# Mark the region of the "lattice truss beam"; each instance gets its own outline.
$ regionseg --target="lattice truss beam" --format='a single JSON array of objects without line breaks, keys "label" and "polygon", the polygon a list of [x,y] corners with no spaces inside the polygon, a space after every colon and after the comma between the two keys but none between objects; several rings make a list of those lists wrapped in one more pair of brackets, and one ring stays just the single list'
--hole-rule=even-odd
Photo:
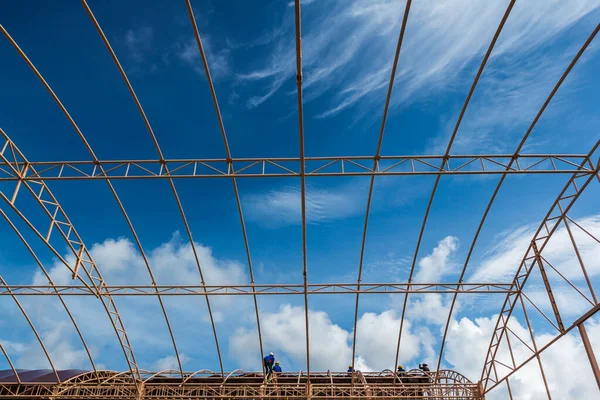
[{"label": "lattice truss beam", "polygon": [[[151,398],[200,397],[205,398],[320,397],[327,398],[386,397],[403,398],[411,395],[400,385],[368,385],[362,374],[347,387],[342,384],[320,386],[311,382],[310,359],[308,304],[309,294],[356,294],[353,348],[354,361],[360,294],[393,293],[405,295],[400,322],[395,364],[398,363],[405,314],[409,294],[438,293],[452,295],[452,301],[440,348],[437,370],[441,365],[447,333],[459,293],[498,293],[506,295],[488,350],[479,386],[464,381],[460,393],[445,389],[441,380],[432,387],[432,395],[447,398],[475,398],[505,382],[512,399],[509,377],[536,358],[549,398],[549,391],[540,354],[577,326],[599,386],[600,374],[584,324],[600,307],[573,232],[579,229],[600,245],[600,240],[568,216],[569,211],[585,189],[594,181],[600,181],[597,142],[588,154],[521,154],[524,144],[551,100],[600,29],[598,24],[550,93],[512,154],[457,155],[450,152],[472,95],[515,3],[511,0],[482,61],[443,155],[381,156],[381,147],[391,96],[412,1],[407,0],[391,73],[375,156],[306,157],[304,150],[302,51],[300,1],[295,0],[296,52],[296,79],[298,99],[299,158],[234,158],[230,151],[226,133],[210,71],[190,1],[186,0],[188,13],[208,81],[227,157],[223,159],[166,159],[138,98],[107,38],[86,2],[82,4],[130,91],[157,151],[158,158],[147,160],[101,160],[96,157],[85,136],[51,87],[17,43],[0,24],[0,30],[29,66],[59,106],[90,153],[91,160],[41,162],[28,160],[4,131],[0,130],[0,193],[4,205],[15,213],[73,275],[73,285],[55,285],[31,247],[3,208],[0,212],[23,242],[49,280],[49,286],[9,285],[0,276],[0,295],[12,296],[45,350],[44,344],[17,297],[28,295],[51,295],[59,298],[78,332],[95,371],[91,379],[56,385],[1,385],[0,396],[51,396],[55,398],[73,398],[78,396],[123,398],[142,397]],[[193,239],[173,180],[186,178],[231,178],[247,255],[250,284],[213,286],[205,284],[197,254],[196,260],[202,281],[197,285],[163,286],[157,284],[136,232],[111,182],[120,179],[168,179],[191,244]],[[266,388],[259,384],[228,387],[223,366],[217,333],[210,309],[209,297],[221,295],[248,295],[253,296],[262,358],[262,339],[257,295],[295,294],[304,296],[307,364],[307,382]],[[537,230],[511,283],[469,283],[463,281],[471,255],[491,207],[506,177],[513,174],[544,174],[567,175],[568,181]],[[371,181],[366,210],[357,283],[311,284],[308,278],[306,235],[306,177],[369,176]],[[301,180],[303,264],[303,284],[255,284],[245,223],[236,178],[287,177]],[[361,279],[364,251],[374,179],[385,175],[436,176],[435,181],[417,241],[408,281],[404,283],[363,283]],[[46,183],[55,180],[105,180],[130,228],[152,279],[150,286],[111,286],[105,282],[85,244]],[[444,175],[499,175],[500,179],[484,213],[470,247],[458,281],[453,283],[421,283],[413,281],[420,245],[440,179]],[[112,296],[156,296],[161,306],[178,362],[182,385],[158,384],[143,379],[144,372],[139,369],[124,326]],[[183,372],[177,348],[161,295],[201,296],[205,298],[209,312],[221,369],[219,385],[193,385],[190,376]],[[97,296],[111,322],[129,368],[126,373],[116,375],[96,370],[90,352],[62,296]],[[587,285],[587,295],[543,255],[548,242],[561,226],[566,229]],[[589,310],[576,320],[564,323],[549,273],[555,273],[590,304]],[[537,346],[525,302],[534,307],[557,331],[555,338],[541,347]],[[524,292],[533,271],[539,271],[553,314],[549,318]],[[29,211],[20,209],[16,201],[25,193],[32,197],[48,219],[45,223],[29,217]],[[529,333],[529,338],[519,337],[510,326],[520,305]],[[509,338],[523,344],[531,353],[526,359],[516,361]],[[67,246],[75,262],[70,264],[55,248],[56,239]],[[509,349],[511,362],[502,361],[498,350],[503,346]],[[19,381],[18,375],[5,348],[0,347]],[[58,374],[46,352],[57,379]]]},{"label": "lattice truss beam", "polygon": [[[93,179],[98,180],[164,178],[162,179],[205,178],[299,177],[300,158],[252,158],[230,159],[160,160],[134,160],[31,162],[26,164],[11,159],[11,147],[15,145],[3,134],[3,144],[1,152],[5,156],[0,164],[0,181],[83,180]],[[342,176],[459,175],[488,174],[493,175],[506,174],[571,174],[578,170],[583,161],[589,161],[585,155],[569,154],[543,154],[489,155],[410,156],[352,157],[318,157],[305,159],[307,177]],[[593,168],[584,165],[580,173],[593,173]]]}]

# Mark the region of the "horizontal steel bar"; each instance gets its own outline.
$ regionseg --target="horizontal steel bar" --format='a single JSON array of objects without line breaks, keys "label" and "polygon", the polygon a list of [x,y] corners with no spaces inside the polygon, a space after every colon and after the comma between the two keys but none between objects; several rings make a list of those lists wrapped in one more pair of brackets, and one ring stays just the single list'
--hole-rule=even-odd
[{"label": "horizontal steel bar", "polygon": [[[446,294],[451,293],[460,293],[489,294],[500,293],[505,294],[513,290],[510,283],[412,283],[361,283],[359,290],[357,283],[335,283],[333,284],[308,284],[308,294],[378,294],[411,293],[419,294],[434,293]],[[158,294],[163,295],[185,295],[189,296],[220,295],[283,295],[304,294],[304,284],[257,284],[253,285],[161,285],[154,286],[148,285],[123,285],[103,286],[102,292],[115,296],[154,296]],[[29,285],[0,285],[0,295],[7,295],[11,293],[18,296],[29,295],[96,295],[83,285],[59,285],[55,286]]]},{"label": "horizontal steel bar", "polygon": [[[10,161],[0,160],[0,181],[27,180],[131,179],[168,178],[294,177],[300,177],[300,158],[237,158],[235,159],[175,159],[162,161],[156,160],[111,160],[95,162],[91,161],[55,161],[25,162],[20,160]],[[305,159],[306,176],[436,175],[442,174],[459,175],[482,174],[543,174],[572,173],[576,172],[578,165],[587,160],[587,156],[574,154],[565,155],[557,154],[528,154],[519,156],[510,171],[505,171],[513,155],[459,155],[449,156],[447,163],[443,164],[444,156],[438,155],[404,156],[382,156],[378,158],[365,156],[337,157],[309,157]],[[585,168],[579,173],[583,175],[593,173],[592,169]],[[10,166],[22,173],[17,175]]]}]

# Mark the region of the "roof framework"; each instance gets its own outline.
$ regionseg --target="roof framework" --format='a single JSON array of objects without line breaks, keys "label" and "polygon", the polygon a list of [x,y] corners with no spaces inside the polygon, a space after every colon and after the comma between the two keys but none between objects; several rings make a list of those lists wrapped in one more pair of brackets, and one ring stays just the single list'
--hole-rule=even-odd
[{"label": "roof framework", "polygon": [[[400,355],[403,327],[409,294],[437,293],[453,295],[442,340],[436,369],[427,385],[430,396],[449,398],[478,398],[503,383],[512,399],[509,377],[531,362],[538,365],[549,400],[551,395],[540,355],[562,337],[577,328],[589,358],[591,369],[600,387],[600,373],[584,323],[600,309],[600,305],[572,231],[584,232],[600,246],[600,240],[567,214],[586,188],[600,181],[599,141],[585,154],[522,154],[523,146],[553,97],[600,30],[600,24],[596,26],[553,88],[512,154],[451,155],[452,146],[473,93],[514,6],[515,0],[510,1],[477,71],[443,155],[381,156],[382,142],[406,27],[410,22],[411,0],[407,0],[392,67],[375,156],[307,157],[304,152],[302,49],[300,0],[295,0],[296,54],[299,156],[294,158],[233,158],[208,63],[190,0],[186,0],[187,11],[208,82],[226,154],[226,159],[166,159],[146,114],[117,56],[88,4],[80,0],[120,73],[139,111],[155,147],[158,158],[149,160],[99,160],[86,137],[50,85],[5,28],[0,25],[0,30],[31,69],[58,105],[86,147],[91,160],[65,161],[29,161],[5,131],[0,129],[0,181],[11,185],[9,190],[2,189],[0,213],[27,248],[49,282],[47,286],[9,285],[0,276],[0,295],[10,296],[20,309],[48,358],[55,379],[47,383],[23,383],[4,345],[0,347],[13,372],[13,381],[0,380],[0,397],[33,395],[72,398],[84,395],[99,398],[153,398],[198,397],[207,398],[318,397],[329,398],[382,397],[409,398],[415,395],[410,386],[397,381],[390,370],[376,375],[357,372],[351,376],[317,373],[310,368],[309,295],[355,294],[353,352],[354,361],[360,294],[404,293],[402,314],[398,333],[396,365]],[[225,372],[210,300],[213,296],[226,295],[253,296],[259,342],[257,355],[263,356],[258,296],[291,294],[303,296],[306,336],[306,372],[285,377],[274,387],[264,387],[262,374],[247,374],[242,371]],[[550,174],[567,177],[567,182],[540,224],[511,282],[463,282],[471,255],[493,204],[507,176],[513,174]],[[309,282],[310,267],[307,263],[306,228],[306,177],[369,176],[370,180],[364,221],[357,281],[350,283],[316,284]],[[303,284],[256,284],[237,178],[287,177],[300,180],[301,195]],[[408,282],[362,283],[363,260],[375,177],[387,175],[432,175],[436,177],[417,239]],[[438,185],[443,175],[501,175],[481,219],[456,283],[412,282],[423,236]],[[105,180],[141,253],[152,285],[125,286],[111,285],[105,282],[87,247],[48,186],[55,180]],[[250,282],[246,285],[207,285],[192,235],[175,183],[176,179],[199,179],[204,178],[231,178],[246,252]],[[159,285],[131,220],[111,181],[125,179],[166,179],[169,183],[188,236],[200,277],[198,285]],[[492,293],[505,295],[482,369],[481,381],[474,385],[456,372],[441,369],[446,339],[458,294]],[[178,366],[176,371],[147,372],[139,368],[126,330],[114,300],[118,296],[151,296],[157,299],[170,335]],[[77,332],[95,371],[65,380],[56,369],[42,339],[19,300],[19,296],[53,296],[58,298]],[[163,296],[201,296],[206,301],[220,367],[219,372],[206,371],[184,372]],[[100,301],[110,320],[128,365],[128,370],[122,373],[98,370],[79,326],[64,300],[63,296],[94,296]],[[554,233],[565,227],[589,292],[584,293],[544,256],[544,249]],[[73,275],[73,285],[55,285],[36,253],[4,209],[11,209]],[[552,281],[547,276],[553,270],[589,303],[589,309],[570,324],[563,322]],[[533,271],[541,274],[553,311],[547,316],[524,291]],[[537,346],[526,304],[534,307],[556,330],[554,338],[542,346]],[[45,226],[16,205],[16,199],[23,196],[32,197],[51,223]],[[510,328],[509,320],[522,311],[529,335],[523,338]],[[523,361],[516,361],[510,340],[522,342],[532,353]],[[67,245],[76,261],[74,265],[68,262],[50,242],[57,238]],[[498,353],[501,346],[509,348],[510,362],[500,359]]]}]

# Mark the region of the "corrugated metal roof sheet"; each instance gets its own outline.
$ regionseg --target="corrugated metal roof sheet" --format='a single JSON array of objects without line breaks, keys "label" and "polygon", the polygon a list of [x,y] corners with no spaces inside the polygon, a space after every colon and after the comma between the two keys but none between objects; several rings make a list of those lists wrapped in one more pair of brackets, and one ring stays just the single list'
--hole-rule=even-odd
[{"label": "corrugated metal roof sheet", "polygon": [[[50,369],[26,370],[17,369],[17,371],[19,378],[22,383],[57,383],[57,379],[55,373]],[[65,381],[73,377],[90,372],[85,370],[70,369],[68,370],[58,370],[57,372],[61,381]],[[7,383],[18,382],[17,378],[13,370],[9,369],[10,370],[0,370],[0,382]]]}]

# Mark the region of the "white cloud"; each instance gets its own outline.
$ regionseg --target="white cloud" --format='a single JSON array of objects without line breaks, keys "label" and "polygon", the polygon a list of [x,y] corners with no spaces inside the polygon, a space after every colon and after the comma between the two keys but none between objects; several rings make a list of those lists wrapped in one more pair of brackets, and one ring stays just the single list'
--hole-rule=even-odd
[{"label": "white cloud", "polygon": [[[359,178],[349,180],[342,184],[331,184],[326,186],[318,184],[307,184],[306,191],[306,214],[307,222],[314,224],[330,222],[365,214],[369,184],[367,179]],[[274,228],[301,223],[301,199],[299,186],[284,186],[273,190],[249,194],[242,197],[244,208],[247,212],[248,219]],[[373,201],[371,205],[370,215],[409,206],[422,197],[428,196],[431,188],[425,183],[414,183],[410,185],[411,190],[407,192],[406,186],[391,178],[377,180],[373,190]]]},{"label": "white cloud", "polygon": [[419,261],[419,268],[414,278],[415,282],[429,283],[438,281],[451,270],[450,257],[458,248],[459,242],[458,238],[452,236],[448,236],[440,241],[431,254],[424,257]]},{"label": "white cloud", "polygon": [[154,33],[152,28],[148,26],[144,26],[137,29],[131,29],[127,30],[124,40],[130,57],[137,63],[143,63],[146,59],[146,53],[153,50]]},{"label": "white cloud", "polygon": [[[146,265],[137,247],[127,237],[117,239],[108,239],[101,243],[94,244],[90,250],[93,259],[102,273],[105,280],[111,284],[147,284],[151,282]],[[175,233],[170,241],[163,244],[147,253],[148,261],[158,284],[200,284],[200,277],[190,242],[182,241],[178,233]],[[210,248],[195,242],[195,246],[207,285],[227,284],[244,284],[248,282],[244,266],[236,261],[215,259]],[[49,272],[55,284],[72,284],[70,272],[62,263],[56,262]],[[40,271],[35,273],[33,284],[45,285],[47,281]],[[70,255],[65,259],[74,266],[74,257]]]},{"label": "white cloud", "polygon": [[[171,356],[166,356],[157,360],[153,365],[153,371],[160,371],[172,369],[173,370],[179,370],[179,365],[177,359],[174,355],[169,355]],[[179,353],[179,358],[183,366],[187,362],[191,361],[191,359],[183,353]]]},{"label": "white cloud", "polygon": [[[389,310],[380,314],[370,313],[363,314],[357,324],[356,368],[364,371],[391,368],[394,362],[400,320],[394,311]],[[304,369],[306,364],[305,315],[303,307],[295,307],[288,304],[281,306],[277,313],[262,313],[261,325],[265,327],[262,332],[265,352],[274,351],[276,358],[287,364],[291,364],[298,369]],[[309,310],[311,369],[315,371],[345,371],[351,362],[352,351],[351,342],[353,334],[331,321],[326,312]],[[230,351],[243,368],[254,370],[260,367],[256,359],[257,333],[253,330],[241,328],[230,337]],[[409,361],[419,354],[419,339],[411,330],[411,324],[408,320],[405,324],[401,352],[403,360]]]},{"label": "white cloud", "polygon": [[[444,276],[453,270],[452,257],[458,248],[459,242],[458,238],[451,236],[447,236],[439,242],[430,254],[424,257],[419,261],[414,280],[415,283],[427,283],[440,282]],[[450,309],[450,305],[449,296],[437,294],[425,294],[421,295],[411,295],[406,311],[407,317],[414,321],[422,321],[436,325],[442,326],[446,323]]]},{"label": "white cloud", "polygon": [[[77,349],[73,341],[67,339],[69,328],[67,321],[57,321],[54,325],[39,332],[45,346],[56,369],[71,369],[75,368],[82,369],[90,368],[90,363],[88,355],[83,348]],[[15,364],[15,367],[25,369],[43,369],[50,368],[50,364],[37,339],[33,338],[30,341],[14,342],[2,340],[3,345]]]},{"label": "white cloud", "polygon": [[[473,282],[500,281],[504,282],[512,280],[534,235],[536,228],[532,225],[526,225],[515,230],[499,239],[498,245],[486,255],[469,280]],[[566,277],[573,280],[580,280],[584,278],[566,228],[563,223],[555,232],[542,252],[543,256]],[[588,274],[593,277],[600,274],[600,246],[585,233],[573,224],[569,223],[580,253],[584,261]],[[600,237],[600,214],[579,219],[575,221],[596,237]]]},{"label": "white cloud", "polygon": [[[166,326],[156,299],[152,297],[123,298],[115,297],[115,301],[137,357],[140,368],[151,369],[155,366],[172,366],[176,360]],[[89,368],[89,360],[73,327],[65,312],[57,301],[37,301],[41,298],[25,297],[21,302],[33,320],[58,368]],[[179,349],[183,356],[182,363],[202,355],[211,354],[212,333],[203,297],[163,297]],[[121,350],[105,311],[98,300],[92,297],[64,297],[80,327],[96,361],[102,360],[112,368],[116,368],[123,363]],[[150,283],[149,275],[141,255],[132,242],[124,238],[106,240],[93,245],[90,251],[108,285],[145,285]],[[158,284],[200,285],[200,279],[190,243],[181,241],[178,234],[174,234],[171,240],[147,252],[148,259]],[[235,261],[216,258],[209,247],[195,243],[207,284],[247,284],[248,279],[243,265]],[[237,319],[232,317],[233,313],[245,313],[247,304],[229,296],[216,296],[211,299],[213,314],[222,329],[228,329]],[[47,364],[37,341],[11,343],[11,356],[16,364],[29,368],[36,366],[46,368]],[[57,260],[49,271],[55,284],[73,284],[69,270]],[[33,278],[33,285],[48,285],[47,279],[37,271]],[[203,361],[213,367],[217,362],[216,358]],[[147,356],[149,349],[154,357],[163,357],[157,361]],[[199,340],[205,343],[204,348],[198,350],[197,345]],[[73,266],[74,260],[71,255],[65,259]]]},{"label": "white cloud", "polygon": [[[330,189],[307,185],[306,198],[306,215],[308,223],[320,223],[349,217],[365,212],[366,203],[359,194],[363,185],[346,185]],[[301,223],[301,195],[299,186],[289,186],[263,193],[250,194],[243,197],[244,208],[247,212],[248,219],[275,227]]]},{"label": "white cloud", "polygon": [[[361,101],[364,111],[380,105],[384,91],[388,84],[392,61],[405,5],[395,0],[357,0],[351,3],[344,1],[315,3],[303,11],[303,63],[306,101],[314,99],[328,92],[335,93],[329,107],[317,116],[322,117],[333,115]],[[452,2],[428,3],[414,2],[411,8],[398,73],[392,108],[405,100],[414,100],[440,89],[448,89],[448,82],[454,82],[473,61],[478,61],[486,50],[507,6],[506,2],[483,3],[471,0],[457,0]],[[555,36],[600,6],[593,0],[568,1],[541,1],[517,2],[508,21],[493,56],[527,54],[552,40]],[[259,106],[280,89],[284,82],[295,75],[293,9],[289,7],[283,18],[281,31],[278,35],[277,42],[263,66],[240,76],[242,80],[263,83],[265,88],[262,94],[248,100],[248,107]]]},{"label": "white cloud", "polygon": [[[597,397],[598,391],[595,381],[592,377],[589,363],[578,334],[574,333],[566,336],[547,349],[542,355],[542,361],[553,398],[575,398],[580,399]],[[497,315],[490,318],[478,318],[473,321],[467,318],[452,323],[449,331],[445,357],[455,368],[473,381],[479,380],[492,333],[494,329]],[[534,358],[529,364],[511,378],[511,387],[514,398],[525,399],[547,399],[537,362]],[[531,353],[517,338],[511,337],[511,344],[517,363],[529,357]],[[513,318],[511,327],[528,345],[532,346],[528,330]],[[600,337],[600,326],[596,320],[586,323],[590,338]],[[498,359],[511,366],[510,357],[507,348],[500,347]],[[505,398],[504,394],[499,390],[490,393],[486,398],[495,399]],[[536,334],[536,342],[541,343],[549,341],[551,337],[545,334]],[[569,379],[564,379],[565,371],[568,371]]]},{"label": "white cloud", "polygon": [[[219,79],[227,76],[230,72],[230,50],[227,48],[217,50],[210,35],[205,34],[201,34],[203,48],[206,56],[212,79]],[[191,38],[186,42],[180,45],[177,54],[180,59],[189,65],[199,74],[204,76],[205,73],[199,49],[195,38]]]}]

